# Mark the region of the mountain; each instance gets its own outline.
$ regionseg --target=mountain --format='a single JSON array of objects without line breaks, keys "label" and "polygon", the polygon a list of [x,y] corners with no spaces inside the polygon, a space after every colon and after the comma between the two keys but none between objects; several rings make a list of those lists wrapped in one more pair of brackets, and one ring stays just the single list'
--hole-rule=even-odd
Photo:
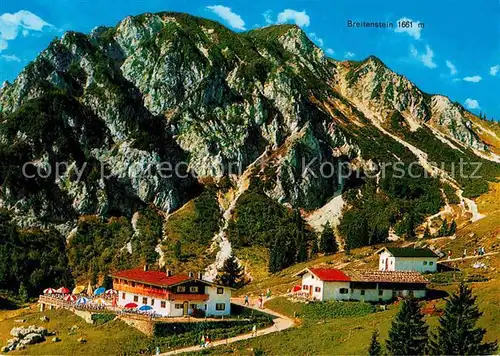
[{"label": "mountain", "polygon": [[[404,76],[393,72],[374,56],[362,61],[337,61],[324,55],[296,25],[271,26],[238,34],[215,22],[185,14],[167,12],[127,17],[113,28],[97,27],[88,35],[71,31],[56,39],[11,83],[5,83],[0,93],[0,206],[8,213],[10,224],[20,230],[55,229],[68,241],[66,254],[75,277],[105,273],[111,268],[146,262],[176,263],[184,268],[207,268],[212,277],[231,250],[259,245],[270,251],[278,269],[307,257],[315,233],[327,219],[333,221],[345,249],[387,240],[390,232],[411,239],[417,226],[446,204],[487,192],[488,182],[500,175],[500,140],[490,125],[442,95],[426,95]],[[480,163],[478,180],[452,174],[459,161]],[[429,171],[435,176],[427,178],[394,175],[398,165],[422,175]],[[466,165],[464,173],[473,173],[476,166]]]}]

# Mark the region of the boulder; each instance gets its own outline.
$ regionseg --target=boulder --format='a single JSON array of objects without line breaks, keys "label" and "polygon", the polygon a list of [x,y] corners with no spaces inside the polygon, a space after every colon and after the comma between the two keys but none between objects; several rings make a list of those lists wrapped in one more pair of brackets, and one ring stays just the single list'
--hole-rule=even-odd
[{"label": "boulder", "polygon": [[23,319],[17,319],[13,321],[16,323],[23,323],[27,320]]},{"label": "boulder", "polygon": [[41,334],[37,333],[31,333],[27,335],[23,338],[23,339],[19,341],[19,344],[24,345],[28,345],[35,344],[40,342],[45,341],[45,337]]},{"label": "boulder", "polygon": [[50,319],[46,316],[42,316],[40,319],[40,321],[44,322],[48,322]]},{"label": "boulder", "polygon": [[80,337],[77,341],[80,343],[86,343],[87,341],[84,337]]},{"label": "boulder", "polygon": [[57,337],[52,338],[52,342],[59,342],[62,340],[60,338],[56,336]]}]

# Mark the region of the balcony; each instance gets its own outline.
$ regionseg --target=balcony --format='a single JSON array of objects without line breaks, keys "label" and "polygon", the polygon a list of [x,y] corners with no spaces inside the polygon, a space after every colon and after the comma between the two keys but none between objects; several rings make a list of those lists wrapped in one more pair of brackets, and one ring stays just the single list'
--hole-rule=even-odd
[{"label": "balcony", "polygon": [[143,287],[137,286],[133,287],[129,285],[113,283],[113,288],[118,291],[122,291],[131,293],[141,295],[152,297],[160,299],[170,299],[171,294],[168,290],[160,289],[161,288]]},{"label": "balcony", "polygon": [[209,298],[208,294],[170,294],[169,299],[169,300],[182,301],[205,301]]}]

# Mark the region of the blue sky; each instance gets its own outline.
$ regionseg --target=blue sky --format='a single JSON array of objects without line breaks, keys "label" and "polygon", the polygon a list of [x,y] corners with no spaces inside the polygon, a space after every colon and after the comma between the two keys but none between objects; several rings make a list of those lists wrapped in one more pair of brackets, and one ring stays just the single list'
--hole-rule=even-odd
[{"label": "blue sky", "polygon": [[[374,54],[393,70],[407,77],[428,93],[446,95],[476,113],[483,112],[500,120],[500,0],[479,0],[475,1],[455,0],[385,1],[311,0],[307,1],[293,0],[212,1],[122,0],[97,1],[65,0],[27,0],[21,1],[0,1],[0,81],[13,80],[25,65],[35,58],[55,36],[61,36],[65,30],[88,32],[97,25],[113,26],[127,15],[135,15],[145,12],[178,11],[217,20],[236,31],[242,31],[279,22],[296,23],[304,29],[308,35],[334,59],[362,59]],[[406,32],[393,29],[347,28],[347,21],[388,21],[395,23],[402,18],[413,19],[414,27]],[[425,24],[423,29],[416,28],[417,21]]]}]

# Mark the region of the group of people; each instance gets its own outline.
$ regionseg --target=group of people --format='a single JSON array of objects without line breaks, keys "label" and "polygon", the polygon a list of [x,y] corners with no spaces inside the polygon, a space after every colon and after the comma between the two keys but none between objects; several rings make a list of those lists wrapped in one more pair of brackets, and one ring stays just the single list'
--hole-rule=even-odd
[{"label": "group of people", "polygon": [[209,334],[203,333],[200,340],[200,347],[202,348],[206,348],[210,346],[210,339],[208,335]]},{"label": "group of people", "polygon": [[[486,254],[485,249],[484,247],[479,247],[478,249],[474,249],[473,255],[474,257],[478,256],[482,256]],[[462,254],[462,258],[468,257],[467,256],[467,249],[464,249]],[[452,258],[452,252],[450,249],[448,252],[448,260]]]},{"label": "group of people", "polygon": [[[272,294],[270,288],[268,288],[265,295],[265,300],[264,298],[264,294],[261,293],[257,301],[257,307],[261,308],[262,310],[264,307],[264,301],[270,299]],[[249,297],[248,295],[245,295],[244,300],[244,305],[246,306],[250,306],[250,302]]]}]

